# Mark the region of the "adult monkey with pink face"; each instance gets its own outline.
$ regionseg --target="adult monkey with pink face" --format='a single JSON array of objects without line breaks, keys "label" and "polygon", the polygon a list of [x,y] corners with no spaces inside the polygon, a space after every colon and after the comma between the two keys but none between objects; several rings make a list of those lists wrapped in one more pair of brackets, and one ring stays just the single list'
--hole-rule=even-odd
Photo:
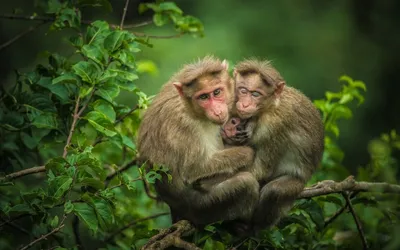
[{"label": "adult monkey with pink face", "polygon": [[153,164],[168,166],[173,180],[169,183],[166,178],[156,183],[156,189],[161,198],[170,206],[173,220],[187,219],[199,226],[220,220],[230,220],[239,219],[245,221],[250,221],[259,196],[259,184],[251,173],[245,171],[246,167],[252,165],[254,158],[254,150],[247,146],[232,147],[225,149],[219,133],[221,127],[229,118],[229,113],[234,101],[234,83],[227,71],[228,64],[213,57],[205,57],[204,59],[186,65],[165,84],[144,115],[138,133],[138,148],[141,159]]},{"label": "adult monkey with pink face", "polygon": [[233,118],[223,128],[222,135],[226,143],[235,145],[244,144],[252,146],[256,152],[254,164],[251,171],[260,184],[260,200],[254,214],[252,222],[256,231],[265,228],[275,225],[279,220],[291,207],[294,201],[303,189],[320,162],[324,148],[324,129],[320,114],[311,101],[299,91],[291,87],[286,86],[284,80],[277,70],[267,61],[247,60],[237,64],[234,71],[237,98],[236,107],[237,114],[240,118]]}]

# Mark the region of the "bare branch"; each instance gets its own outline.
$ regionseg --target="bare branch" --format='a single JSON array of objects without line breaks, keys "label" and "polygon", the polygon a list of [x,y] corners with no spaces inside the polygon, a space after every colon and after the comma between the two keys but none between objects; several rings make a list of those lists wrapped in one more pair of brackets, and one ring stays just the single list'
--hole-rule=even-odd
[{"label": "bare branch", "polygon": [[330,224],[337,218],[347,209],[348,205],[347,204],[335,212],[335,214],[334,214],[330,217],[325,220],[324,225],[325,228]]},{"label": "bare branch", "polygon": [[151,195],[150,188],[150,187],[147,181],[143,178],[142,181],[143,181],[144,189],[148,197],[154,200],[159,200],[158,197],[152,194]]},{"label": "bare branch", "polygon": [[152,20],[148,20],[150,21],[145,21],[141,23],[126,25],[124,25],[124,29],[129,29],[141,27],[146,26],[154,23],[153,22]]},{"label": "bare branch", "polygon": [[25,250],[31,247],[37,243],[56,233],[62,229],[65,225],[64,222],[66,217],[65,215],[59,226],[54,229],[48,233],[43,235],[40,237],[31,242],[27,245],[19,249],[21,250]]},{"label": "bare branch", "polygon": [[121,31],[123,28],[124,22],[126,15],[129,3],[129,0],[126,0],[126,2],[123,10],[123,14],[121,20],[120,27]]},{"label": "bare branch", "polygon": [[140,107],[137,105],[135,105],[129,112],[117,119],[114,123],[114,125],[116,125],[123,121],[124,119],[130,115]]},{"label": "bare branch", "polygon": [[132,166],[137,164],[137,160],[135,159],[132,160],[114,172],[110,174],[106,177],[106,186],[108,185],[111,180],[112,179],[117,175],[127,170]]},{"label": "bare branch", "polygon": [[106,239],[107,242],[112,240],[115,236],[119,234],[125,230],[141,222],[149,220],[160,217],[161,216],[168,215],[171,213],[165,212],[164,213],[160,213],[150,216],[142,218],[141,218],[126,225],[110,234]]},{"label": "bare branch", "polygon": [[191,243],[185,241],[180,238],[183,236],[188,236],[192,234],[195,230],[194,226],[190,222],[186,220],[181,220],[174,224],[169,228],[163,230],[158,234],[152,237],[142,248],[142,250],[159,250],[166,249],[172,246],[189,250],[199,250],[201,249]]},{"label": "bare branch", "polygon": [[46,23],[47,23],[47,21],[43,21],[43,22],[38,24],[34,26],[32,26],[27,29],[14,37],[8,41],[1,45],[0,46],[0,51],[6,48],[26,35],[40,27],[42,25]]},{"label": "bare branch", "polygon": [[66,157],[68,153],[68,148],[70,145],[72,138],[77,122],[84,111],[87,107],[95,91],[95,89],[93,89],[90,94],[89,98],[88,99],[81,109],[79,111],[80,100],[80,96],[78,96],[76,102],[73,115],[73,121],[72,121],[70,130],[65,147],[64,146],[63,158],[67,158]]},{"label": "bare branch", "polygon": [[310,187],[306,187],[303,191],[298,198],[308,198],[335,193],[340,193],[344,191],[369,192],[391,193],[395,193],[400,194],[400,185],[385,183],[361,182],[356,182],[353,176],[349,176],[344,180],[340,182],[336,182],[332,180],[325,180],[318,183]]},{"label": "bare branch", "polygon": [[180,33],[171,35],[150,35],[140,32],[131,32],[135,35],[140,37],[144,37],[156,39],[167,39],[178,38],[185,34],[184,33]]},{"label": "bare branch", "polygon": [[9,174],[1,178],[0,177],[0,181],[5,180],[10,180],[18,178],[23,176],[32,174],[36,173],[45,172],[45,166],[37,166],[39,167],[34,167],[26,169],[16,172]]},{"label": "bare branch", "polygon": [[361,240],[363,245],[363,249],[365,250],[369,249],[367,241],[360,221],[354,209],[348,194],[345,192],[343,192],[343,195],[346,200],[347,205],[353,217],[357,227]]}]

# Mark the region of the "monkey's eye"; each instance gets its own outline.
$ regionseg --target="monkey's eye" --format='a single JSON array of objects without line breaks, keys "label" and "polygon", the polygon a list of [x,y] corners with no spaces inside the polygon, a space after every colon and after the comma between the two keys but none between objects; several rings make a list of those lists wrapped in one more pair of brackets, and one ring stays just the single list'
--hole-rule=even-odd
[{"label": "monkey's eye", "polygon": [[221,90],[219,89],[217,89],[213,91],[214,96],[218,96],[220,94]]},{"label": "monkey's eye", "polygon": [[198,98],[202,100],[205,100],[209,98],[209,95],[207,94],[201,94]]},{"label": "monkey's eye", "polygon": [[247,92],[248,92],[246,88],[239,88],[239,92],[242,94],[247,94]]},{"label": "monkey's eye", "polygon": [[261,96],[261,93],[257,92],[258,91],[253,91],[252,93],[251,91],[251,95],[254,97],[258,97]]}]

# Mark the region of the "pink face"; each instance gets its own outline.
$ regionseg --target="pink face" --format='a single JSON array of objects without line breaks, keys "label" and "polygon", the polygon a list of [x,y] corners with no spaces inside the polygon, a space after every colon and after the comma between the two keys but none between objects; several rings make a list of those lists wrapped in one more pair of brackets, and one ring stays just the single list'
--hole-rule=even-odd
[{"label": "pink face", "polygon": [[257,114],[258,110],[263,98],[267,95],[266,94],[262,89],[257,88],[253,90],[243,86],[238,85],[236,91],[237,89],[237,97],[236,108],[239,116],[243,119],[249,118],[254,115]]},{"label": "pink face", "polygon": [[201,90],[197,92],[193,95],[193,99],[204,111],[208,119],[218,124],[224,124],[227,120],[229,115],[229,111],[227,102],[226,97],[226,88],[224,84],[218,84]]}]

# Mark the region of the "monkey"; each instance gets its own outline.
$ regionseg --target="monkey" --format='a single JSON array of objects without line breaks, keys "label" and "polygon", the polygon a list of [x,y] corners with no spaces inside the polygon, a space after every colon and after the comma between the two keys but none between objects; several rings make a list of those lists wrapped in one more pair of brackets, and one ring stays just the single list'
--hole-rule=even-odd
[{"label": "monkey", "polygon": [[287,86],[285,81],[278,71],[271,65],[270,61],[252,60],[245,60],[235,65],[234,74],[236,97],[235,110],[237,117],[234,117],[222,127],[221,134],[225,143],[232,145],[247,145],[253,147],[256,152],[254,165],[250,168],[251,172],[260,184],[260,198],[252,219],[252,226],[255,231],[270,228],[278,223],[280,219],[290,210],[294,202],[320,163],[324,149],[324,128],[320,114],[309,98],[295,88]]},{"label": "monkey", "polygon": [[251,173],[245,169],[253,165],[255,151],[251,147],[241,146],[225,148],[220,133],[220,127],[228,121],[230,111],[234,104],[234,83],[228,72],[228,63],[211,56],[183,66],[161,89],[145,112],[138,130],[137,143],[140,160],[168,167],[173,179],[169,183],[164,176],[161,181],[156,181],[155,186],[157,192],[161,199],[169,205],[173,222],[182,219],[186,219],[199,226],[222,220],[236,220],[251,221],[252,215],[258,203],[259,191],[259,183]]}]

